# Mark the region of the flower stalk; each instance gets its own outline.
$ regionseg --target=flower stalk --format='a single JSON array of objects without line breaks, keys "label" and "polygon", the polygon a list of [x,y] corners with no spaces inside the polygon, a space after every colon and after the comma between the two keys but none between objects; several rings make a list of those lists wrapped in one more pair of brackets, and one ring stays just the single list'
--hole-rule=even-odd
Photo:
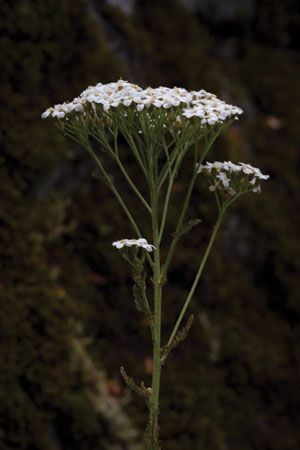
[{"label": "flower stalk", "polygon": [[222,208],[219,214],[216,222],[210,239],[203,257],[201,261],[195,278],[188,295],[171,334],[167,344],[163,355],[161,359],[161,363],[163,364],[167,357],[173,341],[177,333],[185,314],[188,307],[196,289],[203,271],[205,265],[216,237],[218,231],[222,222],[225,212],[226,208]]}]

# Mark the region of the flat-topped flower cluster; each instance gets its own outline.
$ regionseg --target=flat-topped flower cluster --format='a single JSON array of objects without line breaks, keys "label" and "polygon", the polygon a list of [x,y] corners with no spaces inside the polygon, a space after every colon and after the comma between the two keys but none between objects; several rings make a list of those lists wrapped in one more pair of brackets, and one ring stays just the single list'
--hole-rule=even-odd
[{"label": "flat-topped flower cluster", "polygon": [[230,161],[220,162],[216,162],[212,163],[208,162],[198,167],[198,173],[205,173],[209,178],[211,183],[209,189],[211,191],[221,191],[230,196],[251,190],[256,193],[260,193],[260,187],[259,180],[265,180],[269,179],[269,175],[264,175],[259,169],[244,163],[235,164]]},{"label": "flat-topped flower cluster", "polygon": [[241,108],[225,103],[212,94],[204,90],[196,91],[188,91],[182,88],[175,87],[173,88],[163,87],[143,89],[137,85],[120,79],[119,81],[106,84],[99,83],[95,86],[90,86],[70,102],[65,102],[49,108],[41,115],[43,119],[50,117],[61,119],[67,119],[72,114],[85,113],[91,106],[94,111],[98,111],[99,107],[105,112],[112,111],[120,106],[134,108],[138,113],[145,109],[150,110],[154,108],[174,109],[187,119],[199,118],[202,124],[214,125],[216,123],[221,123],[229,118],[236,118],[243,113]]}]

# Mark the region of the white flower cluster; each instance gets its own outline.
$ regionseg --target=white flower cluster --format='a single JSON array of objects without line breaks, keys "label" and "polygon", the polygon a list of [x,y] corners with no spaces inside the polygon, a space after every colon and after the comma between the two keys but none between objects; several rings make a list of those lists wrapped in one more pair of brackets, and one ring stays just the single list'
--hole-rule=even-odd
[{"label": "white flower cluster", "polygon": [[69,114],[73,112],[84,112],[87,106],[92,105],[92,109],[96,109],[96,105],[102,105],[104,112],[122,105],[129,107],[136,107],[136,111],[141,111],[146,108],[150,109],[151,107],[168,109],[180,107],[182,113],[187,119],[200,118],[202,124],[207,124],[212,125],[218,122],[221,123],[231,116],[237,118],[237,116],[243,113],[242,109],[228,104],[220,100],[214,95],[204,90],[196,91],[188,91],[182,88],[172,88],[164,87],[143,89],[137,85],[120,79],[119,81],[106,84],[99,83],[95,86],[90,86],[71,102],[66,102],[47,109],[42,115],[43,120],[49,116],[60,119],[64,119]]},{"label": "white flower cluster", "polygon": [[238,115],[242,114],[243,110],[239,107],[227,104],[223,101],[220,100],[213,94],[208,93],[202,90],[198,92],[194,92],[194,100],[189,108],[184,108],[183,115],[188,118],[196,117],[200,118],[202,124],[206,124],[213,125],[218,122],[222,122],[233,115],[238,121]]},{"label": "white flower cluster", "polygon": [[206,164],[198,166],[198,173],[205,172],[211,179],[211,184],[209,188],[210,191],[221,190],[227,194],[232,195],[251,189],[254,193],[259,193],[261,189],[258,183],[259,180],[265,180],[269,179],[269,175],[264,175],[259,169],[244,163],[235,164],[230,161],[224,162],[216,162],[212,163],[208,162]]},{"label": "white flower cluster", "polygon": [[149,252],[156,248],[155,247],[147,242],[147,240],[143,238],[139,238],[141,239],[124,239],[117,241],[113,242],[112,245],[118,249],[120,249],[126,246],[128,247],[135,246],[143,248]]}]

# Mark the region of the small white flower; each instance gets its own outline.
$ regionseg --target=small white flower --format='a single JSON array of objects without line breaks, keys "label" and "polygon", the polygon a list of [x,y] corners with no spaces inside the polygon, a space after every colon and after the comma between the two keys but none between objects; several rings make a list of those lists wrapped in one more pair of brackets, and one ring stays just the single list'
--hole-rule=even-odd
[{"label": "small white flower", "polygon": [[78,112],[84,111],[84,106],[80,103],[79,103],[75,105],[74,108],[75,111]]},{"label": "small white flower", "polygon": [[261,188],[260,185],[258,185],[251,190],[255,193],[260,193],[261,192]]},{"label": "small white flower", "polygon": [[54,110],[54,109],[55,108],[51,107],[49,108],[43,113],[41,117],[44,119],[48,117],[50,115],[51,115]]},{"label": "small white flower", "polygon": [[124,239],[117,241],[113,242],[112,245],[118,249],[120,249],[126,246],[128,247],[135,246],[143,248],[149,252],[156,248],[155,247],[147,242],[147,240],[143,238],[138,238],[140,239]]},{"label": "small white flower", "polygon": [[229,186],[230,178],[229,180],[225,172],[221,172],[215,177],[222,181],[224,187],[228,187]]},{"label": "small white flower", "polygon": [[123,101],[124,106],[128,107],[129,106],[130,106],[133,100],[132,98],[125,98]]},{"label": "small white flower", "polygon": [[[207,120],[206,120],[209,125],[214,125],[218,120],[219,119],[215,116],[209,116],[211,117],[207,118]],[[204,120],[206,119],[201,119]],[[206,122],[201,122],[204,123]]]},{"label": "small white flower", "polygon": [[214,161],[216,162],[212,163],[212,168],[217,170],[219,171],[223,169],[225,169],[224,164],[220,162]]},{"label": "small white flower", "polygon": [[56,118],[60,119],[64,118],[66,113],[64,112],[66,111],[56,109],[55,110],[52,114],[53,117],[58,117]]}]

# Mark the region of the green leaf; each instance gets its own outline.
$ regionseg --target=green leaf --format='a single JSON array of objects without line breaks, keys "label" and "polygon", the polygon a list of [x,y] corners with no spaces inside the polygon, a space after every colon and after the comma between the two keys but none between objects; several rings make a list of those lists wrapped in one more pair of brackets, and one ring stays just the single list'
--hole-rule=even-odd
[{"label": "green leaf", "polygon": [[[148,302],[146,297],[145,288],[145,284],[142,280],[136,281],[135,279],[136,283],[134,285],[133,289],[133,293],[135,305],[138,311],[142,311],[145,316],[152,330],[154,323],[153,314],[151,310]],[[144,295],[142,295],[142,292],[144,292]]]},{"label": "green leaf", "polygon": [[184,341],[188,334],[191,328],[194,319],[194,315],[191,315],[183,328],[177,332],[170,344],[163,347],[162,347],[161,352],[161,356],[162,364],[169,352],[182,342]]},{"label": "green leaf", "polygon": [[200,219],[192,219],[194,220],[190,220],[190,221],[183,224],[178,231],[173,233],[172,236],[178,240],[182,235],[188,232],[193,228],[198,225],[201,221]]},{"label": "green leaf", "polygon": [[132,391],[136,393],[144,398],[149,408],[150,408],[151,400],[151,390],[150,388],[146,388],[144,382],[141,382],[141,385],[139,386],[134,382],[133,378],[129,377],[126,372],[124,368],[125,367],[120,367],[120,371],[121,375],[125,382],[132,390]]}]

